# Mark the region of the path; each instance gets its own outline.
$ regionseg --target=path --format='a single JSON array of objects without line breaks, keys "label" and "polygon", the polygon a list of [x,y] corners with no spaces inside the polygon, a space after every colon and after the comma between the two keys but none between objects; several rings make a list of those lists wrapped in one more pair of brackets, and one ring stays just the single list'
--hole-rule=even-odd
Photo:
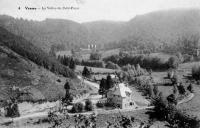
[{"label": "path", "polygon": [[[135,109],[131,108],[133,109],[129,108],[131,109],[121,109],[105,110],[98,110],[98,109],[95,111],[86,112],[82,113],[68,113],[69,116],[73,116],[79,114],[85,115],[89,115],[94,113],[98,115],[99,114],[107,114],[123,112],[130,112],[142,110],[146,109],[150,109],[154,107],[153,106],[149,106],[147,107],[143,107]],[[46,111],[42,111],[44,112],[39,112],[26,115],[20,116],[22,117],[10,118],[5,118],[0,122],[1,124],[12,121],[17,121],[30,118],[36,118],[41,117],[39,118],[46,117],[48,116],[48,112]]]},{"label": "path", "polygon": [[178,104],[177,105],[188,102],[189,101],[193,99],[194,95],[192,92],[191,94],[188,95],[190,96],[188,96],[182,100],[178,102]]}]

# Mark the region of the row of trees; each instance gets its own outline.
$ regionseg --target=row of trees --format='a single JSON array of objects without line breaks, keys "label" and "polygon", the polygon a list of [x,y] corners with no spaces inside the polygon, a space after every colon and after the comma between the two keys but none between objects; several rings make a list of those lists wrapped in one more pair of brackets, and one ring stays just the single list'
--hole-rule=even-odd
[{"label": "row of trees", "polygon": [[160,58],[156,57],[152,57],[145,55],[127,55],[122,57],[118,55],[113,55],[104,59],[105,62],[109,62],[110,61],[117,64],[121,66],[127,65],[128,64],[135,65],[139,64],[142,67],[148,69],[159,70],[163,70],[161,69],[165,70],[171,68],[177,68],[180,62],[178,58],[179,57],[174,56],[169,58],[169,59],[170,60],[166,61]]},{"label": "row of trees", "polygon": [[70,69],[75,70],[76,66],[76,62],[74,58],[73,57],[65,56],[60,56],[60,54],[57,58],[60,62],[62,64],[69,67]]}]

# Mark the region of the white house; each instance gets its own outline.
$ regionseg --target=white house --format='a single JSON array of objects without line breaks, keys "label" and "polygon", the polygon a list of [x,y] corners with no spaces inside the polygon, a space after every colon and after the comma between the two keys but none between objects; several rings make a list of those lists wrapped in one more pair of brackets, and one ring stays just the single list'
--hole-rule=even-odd
[{"label": "white house", "polygon": [[120,83],[116,85],[108,91],[107,96],[107,98],[108,102],[112,103],[116,106],[123,109],[125,108],[136,107],[136,105],[134,101],[133,100],[132,96],[132,92],[130,88],[128,87],[129,86],[123,83]]}]

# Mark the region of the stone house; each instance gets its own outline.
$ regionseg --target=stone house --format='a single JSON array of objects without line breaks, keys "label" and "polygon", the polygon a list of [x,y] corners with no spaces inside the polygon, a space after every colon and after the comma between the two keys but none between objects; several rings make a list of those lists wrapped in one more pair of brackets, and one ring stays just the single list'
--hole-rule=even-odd
[{"label": "stone house", "polygon": [[132,92],[130,88],[129,88],[127,84],[123,83],[118,83],[120,84],[117,84],[112,88],[108,91],[107,96],[108,103],[109,102],[113,104],[113,105],[122,109],[133,107],[136,107],[136,105],[134,101],[133,100],[132,96]]}]

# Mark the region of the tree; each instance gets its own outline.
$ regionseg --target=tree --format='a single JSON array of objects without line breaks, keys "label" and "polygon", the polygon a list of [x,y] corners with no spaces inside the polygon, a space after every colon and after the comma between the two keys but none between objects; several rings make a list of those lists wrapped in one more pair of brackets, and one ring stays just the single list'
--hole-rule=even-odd
[{"label": "tree", "polygon": [[159,93],[158,86],[156,85],[154,85],[153,91],[155,96],[157,96]]},{"label": "tree", "polygon": [[66,82],[64,86],[65,91],[66,91],[65,95],[64,102],[68,104],[72,102],[73,98],[70,93],[70,84],[73,84],[71,82],[67,81]]},{"label": "tree", "polygon": [[178,88],[179,94],[184,95],[186,91],[185,90],[184,86],[183,86],[181,82],[179,86],[177,86]]},{"label": "tree", "polygon": [[155,96],[153,92],[153,85],[151,84],[149,84],[149,95],[150,97],[154,97]]},{"label": "tree", "polygon": [[113,87],[114,85],[114,83],[110,75],[110,73],[107,77],[106,84],[107,82],[106,90],[107,90]]},{"label": "tree", "polygon": [[70,69],[75,70],[76,66],[75,62],[73,58],[71,58],[69,66]]},{"label": "tree", "polygon": [[89,99],[85,101],[85,110],[88,111],[92,111],[93,110],[93,106],[91,101]]},{"label": "tree", "polygon": [[5,108],[7,112],[5,116],[8,117],[19,117],[20,115],[18,107],[18,101],[19,101],[21,96],[26,95],[31,95],[31,93],[27,92],[24,90],[18,87],[14,86],[10,88],[9,93],[9,99],[6,103],[6,107]]},{"label": "tree", "polygon": [[82,72],[82,76],[89,78],[91,77],[91,74],[88,68],[85,66]]},{"label": "tree", "polygon": [[191,92],[192,94],[194,92],[193,88],[193,84],[192,86],[191,82],[187,88],[187,90]]},{"label": "tree", "polygon": [[102,78],[101,82],[100,83],[99,91],[98,91],[101,96],[102,94],[102,97],[105,93],[106,95],[106,87],[107,83],[106,79]]}]

